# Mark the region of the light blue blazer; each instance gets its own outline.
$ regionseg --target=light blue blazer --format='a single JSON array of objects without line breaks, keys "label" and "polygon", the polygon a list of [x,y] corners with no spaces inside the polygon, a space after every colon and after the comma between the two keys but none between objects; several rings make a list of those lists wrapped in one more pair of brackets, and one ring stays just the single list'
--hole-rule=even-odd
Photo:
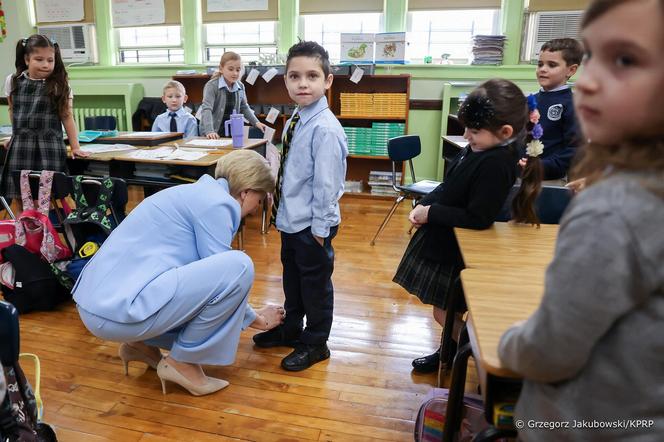
[{"label": "light blue blazer", "polygon": [[[151,284],[149,289],[142,290],[152,281],[167,271],[231,249],[231,241],[239,226],[241,217],[239,203],[229,194],[227,181],[223,179],[216,180],[208,175],[204,175],[196,183],[176,186],[160,191],[139,204],[113,232],[83,270],[73,289],[73,300],[85,310],[106,319],[122,323],[134,323],[143,321],[158,311],[172,299],[177,285],[177,272],[170,272],[156,284]],[[253,314],[253,310],[247,306],[247,314]]]}]

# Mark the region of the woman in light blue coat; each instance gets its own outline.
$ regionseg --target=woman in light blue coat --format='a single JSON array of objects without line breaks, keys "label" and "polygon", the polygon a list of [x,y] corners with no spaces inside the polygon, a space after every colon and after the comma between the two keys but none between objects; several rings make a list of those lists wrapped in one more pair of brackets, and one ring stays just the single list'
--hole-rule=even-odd
[{"label": "woman in light blue coat", "polygon": [[[114,231],[84,269],[72,291],[83,323],[92,333],[99,338],[123,342],[118,352],[127,370],[128,361],[142,361],[156,369],[165,394],[165,380],[178,383],[194,395],[208,394],[224,388],[229,382],[205,376],[200,364],[227,365],[234,361],[241,332],[246,326],[268,331],[282,322],[284,313],[281,307],[271,305],[255,312],[247,302],[248,294],[254,278],[253,262],[243,252],[231,250],[231,242],[243,217],[254,212],[267,193],[274,190],[274,179],[265,159],[254,151],[238,150],[221,157],[215,172],[216,180],[206,174],[195,183],[173,187],[159,192],[140,203]],[[169,349],[171,353],[162,358],[159,347]]]}]

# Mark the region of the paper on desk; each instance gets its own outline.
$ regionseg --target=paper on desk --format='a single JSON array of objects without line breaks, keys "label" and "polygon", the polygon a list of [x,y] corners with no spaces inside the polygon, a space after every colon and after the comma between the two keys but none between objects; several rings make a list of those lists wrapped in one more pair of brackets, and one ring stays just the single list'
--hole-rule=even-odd
[{"label": "paper on desk", "polygon": [[360,81],[364,74],[364,70],[362,68],[358,67],[354,70],[354,71],[349,80],[357,84]]},{"label": "paper on desk", "polygon": [[227,146],[232,144],[232,140],[224,139],[194,139],[186,142],[186,145],[190,146],[205,147],[213,148],[216,147],[222,147]]},{"label": "paper on desk", "polygon": [[255,82],[260,74],[258,70],[254,68],[252,68],[248,74],[245,80],[248,84],[254,85]]},{"label": "paper on desk", "polygon": [[173,147],[161,147],[156,149],[151,149],[137,150],[126,155],[126,156],[130,158],[141,159],[163,159],[173,153],[174,149]]},{"label": "paper on desk", "polygon": [[199,159],[209,154],[208,152],[204,152],[188,151],[180,149],[177,149],[172,153],[162,159],[167,160],[181,160],[194,161]]},{"label": "paper on desk", "polygon": [[[130,132],[122,134],[119,134],[118,137],[132,137],[130,138],[137,137],[157,137],[161,136],[166,133],[162,132],[155,132],[145,131],[143,132]],[[168,132],[171,133],[173,132]]]},{"label": "paper on desk", "polygon": [[100,144],[90,143],[88,144],[81,144],[81,150],[87,152],[94,153],[98,153],[113,152],[118,151],[133,150],[137,148],[131,145],[123,144]]},{"label": "paper on desk", "polygon": [[265,126],[265,131],[263,137],[264,140],[265,138],[268,142],[272,142],[275,133],[275,129],[268,126]]},{"label": "paper on desk", "polygon": [[274,124],[274,123],[280,112],[279,110],[273,107],[271,107],[266,117],[266,121],[270,123],[270,124]]},{"label": "paper on desk", "polygon": [[266,82],[270,82],[278,72],[276,68],[272,67],[265,72],[262,77]]}]

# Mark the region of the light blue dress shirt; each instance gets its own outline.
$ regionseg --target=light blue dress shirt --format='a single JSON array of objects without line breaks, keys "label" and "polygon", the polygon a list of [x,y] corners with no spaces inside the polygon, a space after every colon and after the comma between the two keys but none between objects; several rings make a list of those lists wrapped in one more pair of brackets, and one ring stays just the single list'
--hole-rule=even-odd
[{"label": "light blue dress shirt", "polygon": [[[120,323],[138,323],[153,315],[161,309],[174,297],[178,282],[177,272],[170,271],[211,256],[231,250],[231,241],[239,226],[241,217],[239,204],[228,192],[228,182],[224,179],[216,180],[208,175],[203,175],[196,183],[176,186],[160,191],[139,204],[113,232],[83,270],[72,291],[74,300],[80,308],[99,317]],[[256,319],[256,314],[247,303],[241,326],[245,328]],[[214,269],[210,269],[210,281],[219,286]],[[156,278],[160,279],[158,284],[152,283]],[[150,290],[142,290],[149,285]]]},{"label": "light blue dress shirt", "polygon": [[[327,98],[323,96],[317,101],[308,106],[295,110],[300,116],[300,121],[296,124],[284,167],[281,191],[281,197],[276,219],[277,230],[287,233],[295,233],[310,227],[313,234],[324,238],[329,236],[330,227],[337,226],[341,219],[338,201],[343,194],[346,171],[346,159],[348,152],[346,136],[341,125],[328,106]],[[286,123],[285,128],[290,125],[290,120]]]},{"label": "light blue dress shirt", "polygon": [[[178,132],[183,132],[185,138],[189,138],[198,136],[198,123],[195,117],[182,107],[176,112],[176,120]],[[170,115],[171,111],[167,110],[167,111],[157,116],[152,127],[152,132],[170,132],[170,123],[171,119]]]}]

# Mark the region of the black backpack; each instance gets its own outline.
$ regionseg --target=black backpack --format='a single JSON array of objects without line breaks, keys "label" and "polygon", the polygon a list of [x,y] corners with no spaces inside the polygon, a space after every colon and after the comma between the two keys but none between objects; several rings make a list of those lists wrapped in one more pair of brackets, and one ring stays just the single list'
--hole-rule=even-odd
[{"label": "black backpack", "polygon": [[68,289],[63,286],[56,276],[52,267],[37,255],[18,245],[12,245],[2,250],[2,255],[5,261],[9,261],[15,269],[15,280],[14,289],[1,285],[4,299],[14,305],[21,315],[34,310],[52,310],[58,305],[71,299],[71,295]]}]

